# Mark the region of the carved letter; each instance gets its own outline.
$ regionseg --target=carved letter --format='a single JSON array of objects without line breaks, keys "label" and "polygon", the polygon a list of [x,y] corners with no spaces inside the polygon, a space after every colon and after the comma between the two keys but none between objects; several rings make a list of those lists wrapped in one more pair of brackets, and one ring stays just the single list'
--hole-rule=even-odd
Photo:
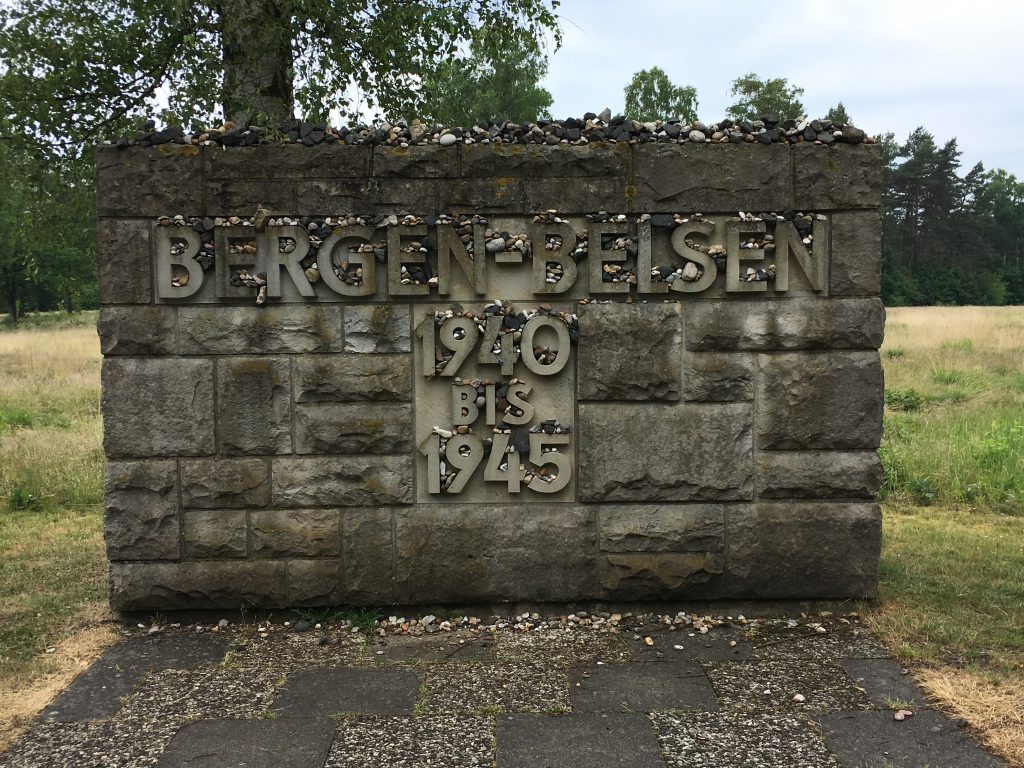
[{"label": "carved letter", "polygon": [[452,275],[451,270],[451,261],[453,257],[468,280],[471,288],[477,295],[486,294],[486,255],[484,251],[477,253],[475,244],[473,254],[469,253],[452,225],[437,225],[436,232],[438,248],[438,294],[447,296],[451,290]]},{"label": "carved letter", "polygon": [[[564,223],[533,223],[530,229],[530,238],[533,245],[532,292],[536,294],[556,294],[565,292],[573,286],[577,277],[577,266],[572,256],[576,243],[575,232],[571,224]],[[557,263],[562,269],[562,276],[554,283],[547,283],[547,262]],[[561,238],[561,245],[557,250],[551,251],[546,250],[546,241],[549,236],[557,236]]]},{"label": "carved letter", "polygon": [[740,249],[740,236],[750,234],[764,234],[766,230],[765,222],[759,220],[753,222],[729,222],[726,227],[727,273],[726,280],[726,291],[731,292],[762,292],[767,290],[767,282],[744,282],[741,261],[764,261],[764,249]]},{"label": "carved letter", "polygon": [[815,220],[813,224],[815,254],[811,254],[805,246],[799,233],[791,221],[778,222],[775,228],[775,255],[776,275],[774,283],[774,290],[781,292],[787,291],[789,287],[789,266],[791,257],[795,257],[812,290],[821,291],[825,286],[825,267],[828,238],[828,222]]},{"label": "carved letter", "polygon": [[671,291],[694,293],[703,291],[710,287],[717,276],[717,265],[712,257],[702,252],[689,247],[685,242],[687,236],[693,233],[708,235],[714,234],[715,226],[710,222],[701,221],[680,226],[672,233],[671,242],[673,250],[679,255],[700,265],[703,269],[703,274],[698,280],[690,282],[685,281],[680,278],[675,279],[670,286]]},{"label": "carved letter", "polygon": [[[195,259],[203,245],[199,236],[191,227],[178,227],[156,226],[153,233],[153,243],[155,258],[157,296],[161,299],[180,299],[192,296],[202,288],[204,276],[201,266]],[[175,266],[183,268],[187,274],[187,280],[184,285],[176,286],[172,284]],[[184,241],[186,246],[184,252],[179,255],[172,254],[172,245],[174,240]]]},{"label": "carved letter", "polygon": [[[309,282],[300,263],[308,254],[310,244],[307,232],[298,226],[283,226],[281,227],[268,227],[258,238],[260,251],[266,254],[267,280],[267,293],[269,297],[277,298],[281,297],[281,267],[285,268],[300,294],[305,297],[312,297],[316,295],[312,286]],[[297,247],[290,253],[282,253],[280,243],[281,238],[293,238]]]},{"label": "carved letter", "polygon": [[[321,243],[317,256],[317,265],[322,280],[329,289],[342,296],[367,296],[376,293],[377,284],[376,275],[376,261],[372,253],[353,253],[348,250],[352,243],[365,244],[372,242],[375,231],[372,227],[352,226],[337,229]],[[336,261],[338,265],[346,263],[358,263],[363,270],[361,285],[348,285],[334,271]]]}]

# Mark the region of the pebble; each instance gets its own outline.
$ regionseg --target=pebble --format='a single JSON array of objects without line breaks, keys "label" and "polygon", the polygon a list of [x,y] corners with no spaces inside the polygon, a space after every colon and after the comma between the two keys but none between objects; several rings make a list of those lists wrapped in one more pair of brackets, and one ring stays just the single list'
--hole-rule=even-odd
[{"label": "pebble", "polygon": [[[220,126],[219,130],[186,134],[180,129],[155,130],[155,124],[130,136],[105,142],[118,147],[170,144],[234,147],[273,143],[292,143],[313,146],[318,144],[409,146],[435,143],[441,146],[478,143],[503,144],[585,145],[594,142],[625,143],[706,143],[810,143],[819,145],[875,143],[876,139],[853,125],[836,124],[826,118],[809,122],[765,120],[685,124],[677,120],[631,121],[620,115],[613,117],[609,108],[598,114],[588,113],[582,118],[571,117],[561,120],[545,120],[522,124],[509,121],[481,123],[468,129],[437,124],[428,126],[417,120],[387,124],[380,120],[335,128],[295,121],[284,132],[283,142],[279,132],[270,132],[258,126]],[[266,213],[254,217],[253,224],[258,228],[266,222]]]}]

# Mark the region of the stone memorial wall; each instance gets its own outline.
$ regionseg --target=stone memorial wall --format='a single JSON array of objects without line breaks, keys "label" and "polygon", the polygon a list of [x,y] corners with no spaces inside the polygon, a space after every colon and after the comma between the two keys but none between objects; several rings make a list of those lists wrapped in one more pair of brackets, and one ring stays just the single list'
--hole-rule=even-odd
[{"label": "stone memorial wall", "polygon": [[113,605],[121,609],[450,603],[872,597],[876,592],[880,534],[878,449],[882,415],[879,189],[882,162],[876,145],[731,143],[456,144],[451,146],[299,145],[104,147],[98,156],[98,233],[106,468],[106,535]]}]

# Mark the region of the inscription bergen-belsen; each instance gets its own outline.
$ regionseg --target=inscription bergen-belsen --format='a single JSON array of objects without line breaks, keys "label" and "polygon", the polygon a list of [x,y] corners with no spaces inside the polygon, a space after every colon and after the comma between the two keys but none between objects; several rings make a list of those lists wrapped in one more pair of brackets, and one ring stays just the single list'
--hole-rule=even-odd
[{"label": "inscription bergen-belsen", "polygon": [[259,305],[274,299],[289,301],[364,301],[389,298],[420,299],[517,294],[517,298],[561,294],[567,298],[622,294],[707,294],[765,292],[783,294],[790,291],[791,261],[804,279],[797,290],[823,291],[828,254],[828,219],[822,214],[759,215],[645,214],[638,216],[599,214],[562,218],[550,212],[527,219],[520,217],[443,216],[325,217],[314,219],[229,217],[196,219],[189,226],[182,217],[162,217],[153,233],[157,301],[220,301],[255,297]]}]

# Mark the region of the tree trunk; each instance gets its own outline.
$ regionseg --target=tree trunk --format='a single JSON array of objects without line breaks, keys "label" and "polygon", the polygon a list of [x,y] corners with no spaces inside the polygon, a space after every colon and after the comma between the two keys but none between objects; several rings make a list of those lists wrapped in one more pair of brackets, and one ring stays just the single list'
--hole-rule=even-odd
[{"label": "tree trunk", "polygon": [[18,313],[18,293],[16,284],[11,280],[6,287],[6,292],[12,326],[16,326],[19,318]]},{"label": "tree trunk", "polygon": [[218,6],[220,18],[224,79],[223,103],[225,118],[240,126],[253,123],[278,128],[293,117],[294,92],[291,71],[293,61],[290,20],[282,15],[274,0],[219,0]]}]

